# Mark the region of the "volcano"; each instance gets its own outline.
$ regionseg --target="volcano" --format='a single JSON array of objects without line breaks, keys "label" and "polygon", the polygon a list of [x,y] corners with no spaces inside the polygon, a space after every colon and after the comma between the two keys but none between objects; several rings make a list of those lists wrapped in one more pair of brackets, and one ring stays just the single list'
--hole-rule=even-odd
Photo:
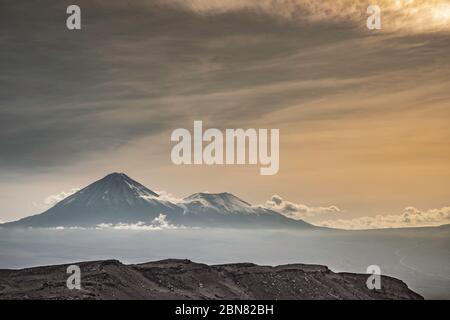
[{"label": "volcano", "polygon": [[61,201],[51,208],[40,214],[24,218],[20,220],[3,224],[2,227],[30,227],[37,228],[72,227],[95,227],[101,224],[115,225],[120,224],[132,224],[151,225],[156,218],[160,219],[162,214],[165,220],[172,225],[177,226],[200,227],[263,228],[308,228],[313,226],[303,221],[290,219],[274,211],[261,207],[255,207],[230,193],[213,194],[209,193],[196,193],[180,201],[174,202],[163,199],[156,193],[123,173],[112,173],[77,192]]}]

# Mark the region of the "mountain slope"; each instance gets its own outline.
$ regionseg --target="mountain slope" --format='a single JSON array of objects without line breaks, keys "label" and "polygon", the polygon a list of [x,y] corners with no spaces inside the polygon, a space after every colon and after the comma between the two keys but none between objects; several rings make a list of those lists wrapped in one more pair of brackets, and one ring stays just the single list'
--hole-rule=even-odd
[{"label": "mountain slope", "polygon": [[328,299],[365,300],[387,299],[402,300],[419,300],[424,299],[408,288],[406,284],[394,278],[382,276],[382,290],[369,290],[366,286],[367,274],[335,273],[324,266],[297,264],[272,267],[245,263],[209,266],[204,264],[194,263],[188,260],[176,260],[172,259],[136,265],[125,265],[115,260],[100,261],[77,263],[82,272],[81,285],[82,290],[70,290],[66,289],[67,265],[41,267],[18,270],[0,270],[0,299],[154,299],[182,299],[249,300],[253,299],[266,300]]},{"label": "mountain slope", "polygon": [[272,228],[304,228],[312,226],[304,222],[290,219],[274,211],[260,207],[253,207],[248,203],[229,193],[212,194],[206,193],[200,193],[194,194],[176,203],[162,199],[158,194],[122,173],[112,173],[88,186],[58,203],[53,207],[43,213],[1,225],[3,227],[94,227],[100,224],[132,224],[141,223],[145,225],[151,225],[156,218],[163,214],[165,221],[173,225],[195,227]]},{"label": "mountain slope", "polygon": [[206,193],[196,193],[183,199],[186,203],[193,207],[212,209],[218,211],[226,212],[230,213],[235,212],[242,212],[246,211],[251,212],[251,205],[237,197],[229,193],[220,193],[216,194]]},{"label": "mountain slope", "polygon": [[205,226],[213,226],[218,222],[221,226],[234,228],[247,227],[251,224],[253,227],[276,228],[282,227],[287,228],[312,227],[304,221],[290,219],[274,211],[261,207],[257,207],[253,206],[241,199],[229,193],[220,193],[216,194],[206,193],[196,193],[184,199],[180,205],[185,208],[185,216],[191,219],[197,219],[202,221]]}]

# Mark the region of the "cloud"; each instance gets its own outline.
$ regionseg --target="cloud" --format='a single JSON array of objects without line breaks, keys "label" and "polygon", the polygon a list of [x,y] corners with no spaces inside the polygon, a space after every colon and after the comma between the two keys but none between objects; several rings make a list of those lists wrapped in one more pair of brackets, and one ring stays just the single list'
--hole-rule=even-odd
[{"label": "cloud", "polygon": [[277,195],[273,195],[270,200],[266,202],[265,207],[272,210],[276,211],[290,218],[298,220],[307,218],[314,217],[326,214],[335,214],[343,212],[337,206],[321,207],[310,207],[303,204],[297,204],[287,201],[286,201]]},{"label": "cloud", "polygon": [[[368,17],[367,10],[369,3],[365,0],[343,0],[327,1],[305,0],[230,0],[226,1],[218,0],[164,0],[165,3],[174,4],[197,13],[207,15],[216,15],[241,11],[250,11],[298,22],[318,22],[322,23],[345,22],[350,22],[365,29],[365,21]],[[383,29],[391,31],[398,31],[421,32],[433,30],[450,30],[450,4],[445,0],[378,0],[375,4],[379,5],[382,11]]]},{"label": "cloud", "polygon": [[179,204],[183,203],[185,201],[181,198],[179,198],[168,192],[162,190],[160,191],[156,191],[154,192],[158,195],[156,196],[143,196],[141,195],[140,197],[146,200],[153,200],[164,201],[172,203]]},{"label": "cloud", "polygon": [[[419,38],[381,37],[355,27],[365,28],[365,1],[249,0],[207,1],[193,0],[138,0],[124,3],[99,0],[80,0],[78,4],[90,15],[83,17],[86,28],[80,33],[69,33],[61,21],[61,1],[49,0],[45,11],[41,10],[39,3],[3,0],[4,26],[0,34],[0,45],[9,49],[0,51],[0,83],[7,94],[0,95],[0,149],[0,166],[4,172],[55,168],[85,161],[105,152],[113,152],[141,139],[166,134],[175,128],[183,127],[199,116],[211,123],[231,127],[252,123],[270,113],[318,99],[324,99],[335,93],[355,93],[362,87],[371,89],[378,82],[382,88],[397,88],[385,82],[393,78],[387,76],[368,84],[367,79],[371,74],[412,70],[397,83],[418,86],[416,79],[431,73],[420,69],[428,65],[448,76],[448,39],[438,36]],[[416,8],[438,6],[438,1],[414,1],[413,13],[429,11]],[[436,14],[436,20],[445,21],[446,9],[442,7]],[[314,113],[323,116],[328,114],[327,110],[314,107]],[[406,13],[411,24],[419,24],[415,16]],[[357,113],[338,110],[342,116]],[[390,8],[390,1],[382,1],[383,6]],[[33,19],[19,19],[24,15],[31,15]],[[214,15],[213,19],[204,19],[203,15]],[[387,17],[385,23],[393,20]]]},{"label": "cloud", "polygon": [[63,191],[57,194],[48,196],[44,201],[44,203],[47,207],[51,207],[80,190],[80,188],[74,188],[68,191]]},{"label": "cloud", "polygon": [[147,224],[144,222],[140,222],[133,224],[127,224],[123,223],[115,224],[101,224],[97,225],[96,229],[106,229],[125,230],[148,231],[160,230],[169,229],[184,229],[184,226],[176,226],[172,224],[167,220],[167,215],[161,214],[152,220],[151,224]]},{"label": "cloud", "polygon": [[[72,226],[72,227],[59,226],[57,227],[46,228],[46,229],[53,230],[86,230],[89,228],[81,227],[76,227]],[[34,228],[30,227],[28,228],[32,229]]]},{"label": "cloud", "polygon": [[369,229],[392,228],[417,227],[436,226],[450,223],[450,207],[444,207],[440,209],[431,209],[426,211],[422,211],[413,207],[407,207],[401,214],[383,215],[378,215],[373,217],[365,216],[353,219],[343,219],[322,221],[315,224],[322,226],[343,229]]},{"label": "cloud", "polygon": [[[366,216],[350,219],[335,219],[336,215],[345,212],[336,206],[320,207],[310,207],[304,204],[298,204],[284,200],[281,196],[275,195],[263,206],[269,209],[276,211],[290,218],[298,220],[304,220],[319,226],[341,229],[354,230],[393,228],[417,227],[438,226],[446,224],[450,224],[450,207],[444,207],[440,209],[431,209],[422,211],[414,207],[406,207],[401,214],[391,214],[371,216]],[[329,218],[326,220],[323,219],[327,214]],[[332,219],[329,215],[334,216]]]},{"label": "cloud", "polygon": [[159,195],[158,200],[166,201],[174,203],[179,203],[183,202],[183,199],[181,198],[179,198],[173,195],[172,194],[165,191],[157,191],[155,192]]}]

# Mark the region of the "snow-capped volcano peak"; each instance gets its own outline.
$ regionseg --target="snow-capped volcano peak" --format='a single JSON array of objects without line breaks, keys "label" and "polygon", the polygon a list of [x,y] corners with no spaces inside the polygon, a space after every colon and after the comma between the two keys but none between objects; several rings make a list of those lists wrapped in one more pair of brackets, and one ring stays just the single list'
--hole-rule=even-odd
[{"label": "snow-capped volcano peak", "polygon": [[193,205],[197,205],[212,209],[220,210],[224,210],[230,212],[238,212],[247,211],[253,207],[248,203],[230,193],[215,193],[217,194],[202,192],[204,193],[196,193],[189,196],[184,199],[185,202]]},{"label": "snow-capped volcano peak", "polygon": [[59,206],[63,206],[71,203],[76,202],[85,206],[91,206],[101,203],[109,205],[120,205],[133,206],[142,201],[151,198],[157,198],[158,194],[132,179],[123,173],[112,173],[95,182],[57,204]]},{"label": "snow-capped volcano peak", "polygon": [[107,187],[111,188],[122,188],[126,189],[133,194],[138,197],[159,197],[159,195],[153,191],[147,188],[138,182],[132,179],[124,173],[112,173],[97,182],[104,184],[106,188]]}]

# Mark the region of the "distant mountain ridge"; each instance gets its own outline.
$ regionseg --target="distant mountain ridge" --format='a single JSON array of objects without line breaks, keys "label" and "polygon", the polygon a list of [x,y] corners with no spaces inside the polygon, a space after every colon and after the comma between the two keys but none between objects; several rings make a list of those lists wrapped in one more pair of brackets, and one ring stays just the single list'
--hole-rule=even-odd
[{"label": "distant mountain ridge", "polygon": [[211,194],[207,193],[195,193],[178,202],[163,199],[156,193],[123,173],[112,173],[84,188],[59,202],[43,213],[0,225],[4,227],[32,227],[41,228],[58,227],[94,227],[100,224],[134,224],[138,223],[149,224],[162,214],[169,223],[176,226],[199,227],[266,228],[313,228],[313,226],[303,221],[290,219],[274,211],[260,207],[255,207],[230,193]]}]

